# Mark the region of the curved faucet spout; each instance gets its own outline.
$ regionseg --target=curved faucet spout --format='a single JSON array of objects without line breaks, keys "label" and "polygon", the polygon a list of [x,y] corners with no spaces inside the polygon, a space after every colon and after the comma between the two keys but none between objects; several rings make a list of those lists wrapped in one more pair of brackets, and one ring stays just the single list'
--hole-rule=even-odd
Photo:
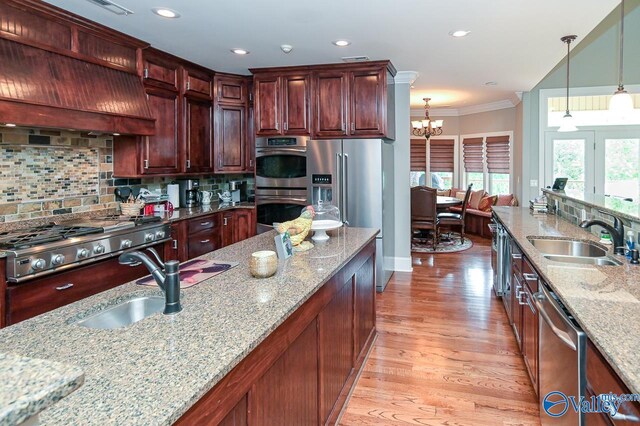
[{"label": "curved faucet spout", "polygon": [[594,225],[597,225],[608,230],[612,237],[613,242],[614,246],[614,253],[620,255],[625,255],[624,244],[624,226],[621,220],[614,216],[614,227],[605,222],[601,220],[596,219],[586,220],[580,223],[580,228],[589,228]]}]

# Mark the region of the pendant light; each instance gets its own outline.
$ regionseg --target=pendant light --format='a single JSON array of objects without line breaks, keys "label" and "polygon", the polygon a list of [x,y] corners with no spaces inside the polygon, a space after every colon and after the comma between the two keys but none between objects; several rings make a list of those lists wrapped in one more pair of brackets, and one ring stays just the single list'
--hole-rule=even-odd
[{"label": "pendant light", "polygon": [[631,95],[624,89],[623,80],[623,54],[624,32],[624,0],[621,0],[621,12],[620,31],[619,44],[620,48],[619,57],[619,69],[618,88],[610,100],[609,109],[610,111],[619,116],[623,116],[632,111],[634,107]]},{"label": "pendant light", "polygon": [[562,119],[562,123],[557,132],[572,132],[578,130],[574,123],[574,119],[570,113],[569,108],[569,88],[570,66],[570,44],[578,37],[575,35],[568,35],[561,38],[561,41],[567,44],[567,61],[566,84],[566,109],[565,114]]}]

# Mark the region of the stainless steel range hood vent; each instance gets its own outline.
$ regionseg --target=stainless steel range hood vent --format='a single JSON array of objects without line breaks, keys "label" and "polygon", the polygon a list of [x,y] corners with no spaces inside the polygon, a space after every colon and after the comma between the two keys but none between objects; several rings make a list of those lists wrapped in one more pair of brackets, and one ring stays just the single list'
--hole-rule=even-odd
[{"label": "stainless steel range hood vent", "polygon": [[126,16],[135,13],[133,11],[127,8],[109,0],[86,0],[89,2],[97,5],[113,13],[118,15],[122,15]]}]

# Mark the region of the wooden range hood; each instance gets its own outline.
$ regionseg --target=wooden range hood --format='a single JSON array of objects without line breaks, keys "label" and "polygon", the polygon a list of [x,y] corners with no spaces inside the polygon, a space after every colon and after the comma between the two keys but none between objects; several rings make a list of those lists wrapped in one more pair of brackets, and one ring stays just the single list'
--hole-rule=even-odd
[{"label": "wooden range hood", "polygon": [[154,135],[155,125],[142,84],[141,50],[148,44],[88,21],[78,16],[41,2],[32,0],[5,0],[0,3],[0,123],[12,123],[23,126],[44,127],[143,135]]}]

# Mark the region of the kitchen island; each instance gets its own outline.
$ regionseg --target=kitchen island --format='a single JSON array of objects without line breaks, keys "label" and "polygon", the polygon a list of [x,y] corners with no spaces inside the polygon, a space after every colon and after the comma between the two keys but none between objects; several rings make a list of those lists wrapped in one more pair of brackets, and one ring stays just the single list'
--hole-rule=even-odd
[{"label": "kitchen island", "polygon": [[259,235],[206,255],[201,258],[241,262],[238,266],[182,292],[183,311],[173,316],[153,315],[126,328],[111,330],[99,330],[80,327],[75,322],[97,311],[140,295],[158,295],[160,290],[139,286],[132,282],[25,321],[0,331],[0,344],[3,351],[77,366],[85,372],[85,383],[80,389],[40,414],[42,424],[171,424],[177,421],[202,424],[232,421],[236,424],[246,423],[248,415],[254,424],[282,424],[319,423],[336,418],[375,335],[375,240],[377,229],[343,228],[333,232],[330,241],[282,262],[275,277],[259,280],[251,277],[248,270],[249,255],[256,250],[273,249],[274,232]]}]

